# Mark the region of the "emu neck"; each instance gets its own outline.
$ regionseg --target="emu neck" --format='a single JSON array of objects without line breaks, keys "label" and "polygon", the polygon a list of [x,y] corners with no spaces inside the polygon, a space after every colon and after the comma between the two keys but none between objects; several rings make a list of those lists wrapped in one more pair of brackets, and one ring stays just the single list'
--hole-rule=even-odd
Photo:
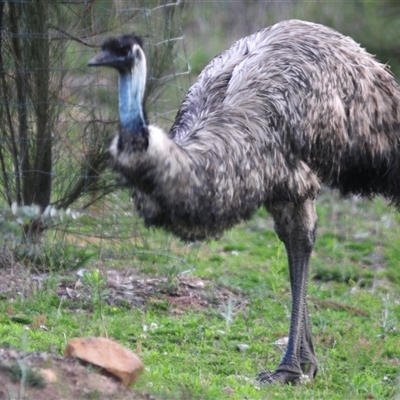
[{"label": "emu neck", "polygon": [[146,125],[144,118],[142,107],[143,95],[144,91],[143,88],[144,82],[142,82],[129,71],[120,72],[119,81],[119,108],[120,122],[123,128],[134,134],[141,135],[142,132]]}]

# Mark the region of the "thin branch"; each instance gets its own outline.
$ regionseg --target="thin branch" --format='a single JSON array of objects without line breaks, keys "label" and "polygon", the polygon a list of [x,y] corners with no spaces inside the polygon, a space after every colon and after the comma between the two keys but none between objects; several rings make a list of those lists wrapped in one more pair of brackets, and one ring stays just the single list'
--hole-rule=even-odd
[{"label": "thin branch", "polygon": [[61,33],[68,38],[86,46],[86,47],[95,48],[99,47],[98,45],[94,44],[92,44],[74,35],[73,35],[65,30],[51,23],[47,24],[50,28],[55,30]]}]

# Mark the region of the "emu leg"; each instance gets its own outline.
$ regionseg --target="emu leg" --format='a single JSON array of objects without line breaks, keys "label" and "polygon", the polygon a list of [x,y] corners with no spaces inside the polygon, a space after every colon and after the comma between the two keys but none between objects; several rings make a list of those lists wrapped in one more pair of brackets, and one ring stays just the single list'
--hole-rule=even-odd
[{"label": "emu leg", "polygon": [[[306,280],[306,284],[304,296],[303,309],[303,321],[301,333],[300,352],[300,366],[303,374],[308,376],[310,380],[313,380],[317,372],[317,361],[315,355],[314,347],[312,341],[311,325],[309,319],[308,306],[307,308],[306,296],[308,277],[309,273],[308,272],[309,259],[311,252],[308,257],[307,270],[305,274]],[[286,250],[288,255],[288,260],[290,276],[291,288],[292,294],[295,289],[293,285],[295,273],[293,269],[295,266],[295,262],[291,259],[292,256],[289,244],[285,243]],[[315,232],[314,236],[313,243],[315,239]]]},{"label": "emu leg", "polygon": [[281,383],[299,383],[303,374],[307,375],[311,381],[315,377],[317,370],[317,364],[313,345],[307,306],[306,297],[310,256],[314,245],[317,219],[315,208],[315,201],[308,200],[302,204],[296,205],[292,203],[278,206],[266,207],[275,220],[275,230],[279,238],[285,245],[288,258],[292,296],[292,308],[288,346],[285,354],[276,371],[264,371],[257,376],[257,380],[261,383],[271,383],[277,381]]},{"label": "emu leg", "polygon": [[[314,348],[312,341],[311,325],[310,325],[308,309],[306,299],[306,292],[304,295],[303,310],[303,314],[302,316],[303,320],[301,332],[300,351],[300,367],[303,375],[307,375],[311,381],[317,373],[317,363]],[[292,294],[296,290],[293,286],[294,278],[296,273],[293,269],[295,266],[295,262],[291,259],[292,257],[291,251],[288,242],[284,242],[287,251]],[[304,277],[306,277],[306,286],[305,290],[307,290],[308,270]]]},{"label": "emu leg", "polygon": [[311,381],[315,378],[318,370],[317,361],[314,348],[312,341],[311,324],[310,326],[309,318],[308,309],[306,301],[304,303],[304,322],[301,341],[300,354],[300,364],[303,374],[308,376]]}]

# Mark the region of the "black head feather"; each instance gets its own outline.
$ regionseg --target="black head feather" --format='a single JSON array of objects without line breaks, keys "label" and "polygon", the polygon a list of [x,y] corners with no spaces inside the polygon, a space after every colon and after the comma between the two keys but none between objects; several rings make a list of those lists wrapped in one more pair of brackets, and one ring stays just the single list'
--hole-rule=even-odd
[{"label": "black head feather", "polygon": [[141,37],[135,34],[125,35],[118,37],[111,37],[105,40],[105,41],[102,45],[102,52],[89,60],[88,65],[93,67],[100,66],[108,66],[113,67],[121,71],[129,70],[141,57],[143,53],[137,50],[135,53],[132,52],[134,45],[143,46],[143,42]]},{"label": "black head feather", "polygon": [[143,48],[143,41],[141,37],[133,33],[129,35],[125,35],[118,37],[111,37],[105,40],[101,47],[103,51],[107,51],[121,55],[125,55],[131,50],[133,45],[136,44]]}]

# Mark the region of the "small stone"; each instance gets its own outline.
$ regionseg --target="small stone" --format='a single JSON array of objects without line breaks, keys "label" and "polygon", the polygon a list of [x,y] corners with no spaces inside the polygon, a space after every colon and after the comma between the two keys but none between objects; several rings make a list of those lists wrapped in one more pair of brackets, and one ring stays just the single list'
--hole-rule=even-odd
[{"label": "small stone", "polygon": [[238,348],[236,349],[242,352],[246,351],[250,346],[247,344],[237,344],[236,348]]},{"label": "small stone", "polygon": [[203,288],[205,287],[205,283],[203,281],[199,280],[195,281],[189,282],[186,284],[191,288]]},{"label": "small stone", "polygon": [[273,344],[281,346],[287,346],[289,341],[289,337],[283,337],[279,339],[272,343]]},{"label": "small stone", "polygon": [[311,380],[309,376],[308,375],[302,374],[300,378],[300,382],[302,385],[306,385],[306,386],[311,384],[312,381]]},{"label": "small stone", "polygon": [[235,393],[235,392],[231,387],[227,386],[222,389],[222,390],[225,394],[229,396],[233,396]]},{"label": "small stone", "polygon": [[39,370],[40,374],[41,374],[47,383],[53,383],[57,381],[57,376],[56,372],[52,369],[48,368],[42,368],[40,369]]},{"label": "small stone", "polygon": [[109,339],[98,337],[90,337],[86,338],[75,338],[70,340],[67,344],[65,351],[65,357],[74,357],[95,365],[104,369],[121,380],[124,385],[129,385],[135,382],[141,373],[144,367],[143,363],[134,353],[115,342]]}]

